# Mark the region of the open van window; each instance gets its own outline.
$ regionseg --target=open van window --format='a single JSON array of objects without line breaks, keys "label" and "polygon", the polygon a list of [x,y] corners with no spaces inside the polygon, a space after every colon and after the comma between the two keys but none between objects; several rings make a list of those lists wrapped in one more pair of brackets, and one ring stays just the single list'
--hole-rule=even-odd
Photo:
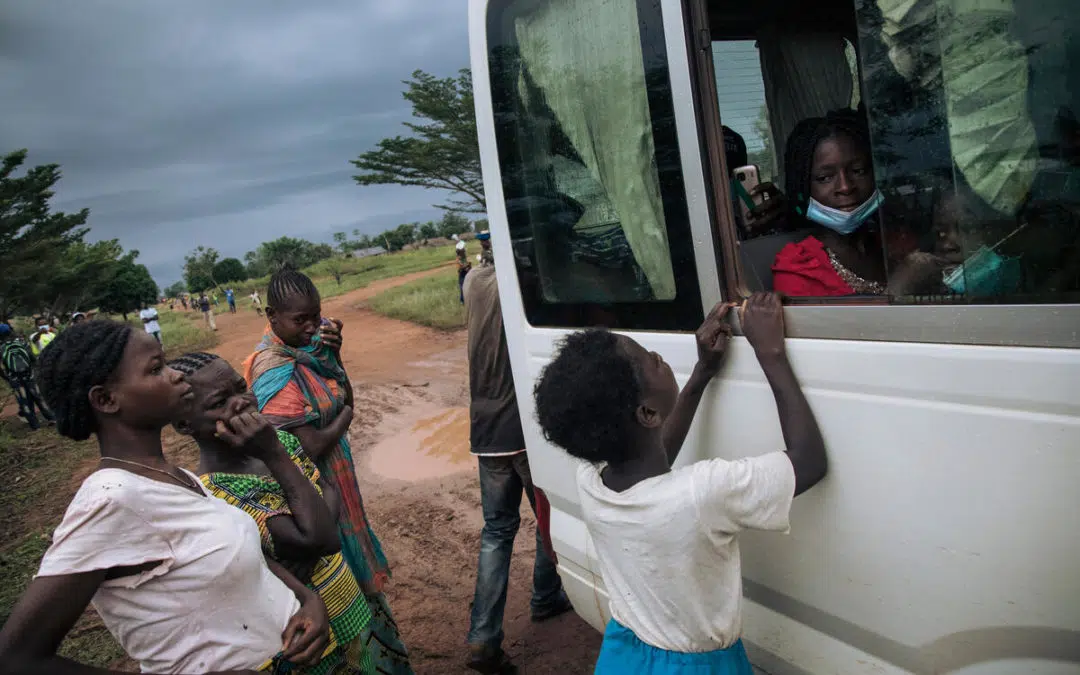
[{"label": "open van window", "polygon": [[676,133],[664,34],[655,28],[661,23],[659,2],[647,0],[614,0],[593,6],[569,0],[491,2],[488,11],[488,59],[503,195],[527,319],[536,326],[603,326],[694,331],[703,315]]},{"label": "open van window", "polygon": [[[814,3],[705,1],[713,49],[720,121],[762,147],[760,166],[773,166],[784,200],[784,216],[759,228],[739,228],[738,261],[742,286],[730,292],[775,288],[809,303],[928,304],[1075,303],[1080,297],[1080,137],[1077,52],[1080,6],[1067,0],[982,2],[967,0],[824,0]],[[852,186],[852,170],[869,178],[864,191]],[[751,51],[756,52],[762,87],[754,81]],[[756,106],[761,112],[751,125],[745,120]],[[736,217],[717,218],[728,227]]]}]

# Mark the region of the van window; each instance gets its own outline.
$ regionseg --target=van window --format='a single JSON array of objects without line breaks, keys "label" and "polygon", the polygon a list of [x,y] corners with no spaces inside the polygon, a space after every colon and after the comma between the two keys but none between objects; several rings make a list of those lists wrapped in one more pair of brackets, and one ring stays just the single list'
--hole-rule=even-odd
[{"label": "van window", "polygon": [[[742,275],[750,288],[774,288],[813,304],[831,301],[904,304],[1077,302],[1080,288],[1080,4],[1067,0],[824,0],[810,10],[795,3],[764,2],[756,15],[743,4],[720,0],[709,3],[714,46],[749,54],[748,38],[754,38],[764,87],[764,110],[749,136],[763,137],[758,128],[770,129],[780,197],[739,232]],[[748,109],[761,104],[756,88],[734,101],[719,92],[722,123],[737,129]],[[717,84],[732,82],[745,68],[738,59],[716,59]],[[727,94],[742,91],[732,83]]]},{"label": "van window", "polygon": [[642,0],[611,0],[604,2],[510,0],[490,3],[488,17],[489,67],[496,124],[496,138],[508,221],[526,314],[533,325],[602,326],[693,330],[703,317],[678,149],[659,2]]}]

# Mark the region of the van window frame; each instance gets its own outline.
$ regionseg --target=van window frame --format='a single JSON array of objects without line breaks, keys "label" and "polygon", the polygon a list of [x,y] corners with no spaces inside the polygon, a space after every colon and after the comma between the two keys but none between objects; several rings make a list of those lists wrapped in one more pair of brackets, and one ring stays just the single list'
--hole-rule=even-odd
[{"label": "van window frame", "polygon": [[[886,297],[786,299],[787,335],[796,338],[996,346],[1080,348],[1080,304],[899,304]],[[738,237],[728,181],[720,178],[728,175],[721,128],[722,123],[716,91],[716,79],[711,53],[712,34],[710,26],[707,0],[682,0],[688,17],[686,24],[687,40],[692,45],[696,39],[693,77],[703,155],[707,158],[710,205],[721,257],[720,267],[725,271],[723,293],[724,298],[743,298],[750,293],[738,253]],[[737,325],[736,334],[744,334]]]},{"label": "van window frame", "polygon": [[[679,151],[678,172],[669,167],[661,171],[661,194],[672,262],[676,273],[677,294],[675,300],[632,303],[544,303],[526,298],[518,265],[514,265],[525,316],[530,325],[540,328],[571,329],[587,327],[586,311],[597,307],[615,317],[615,328],[650,331],[693,332],[713,305],[721,300],[721,285],[717,268],[718,258],[711,225],[710,201],[701,189],[706,185],[702,164],[702,146],[697,137],[697,108],[678,104],[698,95],[690,80],[690,69],[681,0],[634,0],[638,9],[639,22],[663,31],[661,39],[652,31],[642,33],[643,55],[647,63],[650,55],[644,48],[644,41],[663,39],[667,78],[666,92],[649,91],[655,146]],[[489,66],[487,73],[495,122],[494,132],[500,199],[488,207],[502,210],[509,228],[504,158],[519,152],[511,136],[516,122],[505,122],[506,114],[499,107],[498,85],[492,72],[492,52],[496,47],[503,15],[519,0],[490,0],[485,18],[486,54]],[[534,310],[537,303],[555,308],[552,316],[562,315],[563,320],[549,318]],[[678,269],[686,255],[692,256],[695,270]],[[665,133],[657,135],[658,127]]]}]

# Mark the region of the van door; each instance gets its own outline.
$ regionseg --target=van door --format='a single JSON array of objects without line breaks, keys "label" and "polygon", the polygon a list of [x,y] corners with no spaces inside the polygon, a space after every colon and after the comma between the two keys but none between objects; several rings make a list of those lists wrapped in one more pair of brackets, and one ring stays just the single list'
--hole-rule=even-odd
[{"label": "van door", "polygon": [[649,332],[667,345],[664,352],[682,379],[688,378],[696,354],[693,335],[708,309],[721,299],[720,277],[695,110],[683,9],[680,0],[609,0],[601,3],[570,0],[495,0],[470,3],[470,26],[479,136],[490,222],[507,335],[534,480],[550,496],[552,524],[565,581],[580,613],[599,627],[606,619],[607,606],[590,562],[570,458],[544,441],[535,421],[531,387],[564,331],[590,325]]}]

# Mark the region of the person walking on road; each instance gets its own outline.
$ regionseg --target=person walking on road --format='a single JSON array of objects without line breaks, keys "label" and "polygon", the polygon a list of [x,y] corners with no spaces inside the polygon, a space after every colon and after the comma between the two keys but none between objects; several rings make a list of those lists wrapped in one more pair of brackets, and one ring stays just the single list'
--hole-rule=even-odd
[{"label": "person walking on road", "polygon": [[162,345],[161,329],[160,329],[158,312],[156,308],[144,303],[139,314],[141,320],[147,333],[153,336]]},{"label": "person walking on road", "polygon": [[217,330],[216,324],[211,303],[204,292],[199,298],[198,305],[203,314],[207,327],[214,331]]},{"label": "person walking on road", "polygon": [[254,308],[258,316],[262,316],[262,305],[260,296],[257,290],[253,290],[250,296],[253,308]]},{"label": "person walking on road", "polygon": [[562,587],[549,537],[546,533],[549,508],[542,492],[533,485],[516,398],[488,234],[484,232],[478,238],[487,243],[481,266],[467,273],[463,289],[466,313],[471,403],[471,452],[478,457],[482,509],[484,519],[475,592],[467,641],[471,647],[467,667],[482,673],[516,673],[516,668],[502,648],[503,622],[513,545],[520,523],[520,505],[523,492],[537,517],[536,546],[530,616],[534,622],[546,621],[572,610],[572,606]]},{"label": "person walking on road", "polygon": [[225,291],[226,298],[229,308],[230,313],[234,314],[237,312],[236,307],[235,294],[233,289],[230,288]]}]

